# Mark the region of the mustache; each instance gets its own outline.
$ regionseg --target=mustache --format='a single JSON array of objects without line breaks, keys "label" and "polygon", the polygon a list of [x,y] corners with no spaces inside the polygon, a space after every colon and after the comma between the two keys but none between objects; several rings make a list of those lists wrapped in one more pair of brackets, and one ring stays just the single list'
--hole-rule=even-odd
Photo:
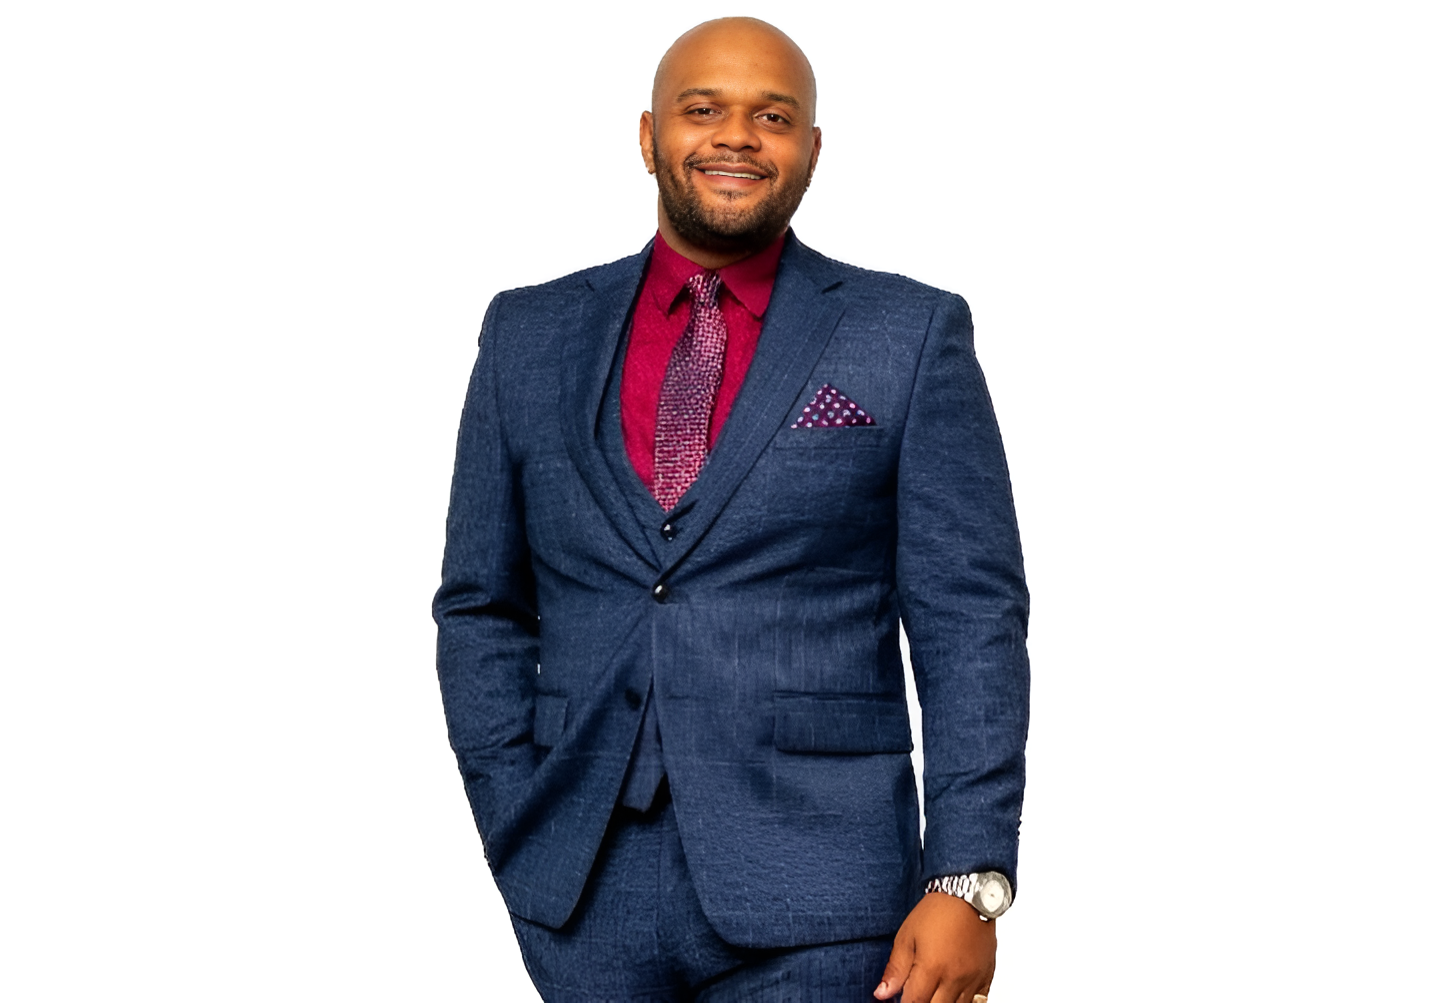
[{"label": "mustache", "polygon": [[773,181],[779,173],[776,169],[743,154],[715,155],[708,157],[693,153],[685,158],[682,165],[688,172],[703,164],[748,166],[758,173]]}]

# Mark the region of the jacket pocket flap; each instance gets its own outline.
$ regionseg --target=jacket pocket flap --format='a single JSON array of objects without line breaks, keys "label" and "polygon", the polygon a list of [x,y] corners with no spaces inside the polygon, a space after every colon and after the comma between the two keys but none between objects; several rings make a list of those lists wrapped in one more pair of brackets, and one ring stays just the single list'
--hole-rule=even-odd
[{"label": "jacket pocket flap", "polygon": [[541,693],[536,695],[534,717],[534,744],[549,747],[555,745],[564,733],[566,721],[567,698],[559,695]]},{"label": "jacket pocket flap", "polygon": [[912,740],[905,698],[896,694],[851,694],[837,695],[776,693],[775,698],[774,746],[780,751],[808,753],[891,753],[912,751]]}]

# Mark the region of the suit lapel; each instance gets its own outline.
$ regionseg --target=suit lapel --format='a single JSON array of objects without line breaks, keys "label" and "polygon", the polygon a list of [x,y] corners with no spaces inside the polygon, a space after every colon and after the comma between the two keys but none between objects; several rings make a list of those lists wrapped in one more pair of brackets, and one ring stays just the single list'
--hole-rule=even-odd
[{"label": "suit lapel", "polygon": [[745,380],[705,468],[677,506],[680,530],[671,550],[674,556],[665,571],[669,572],[685,558],[711,526],[795,404],[844,311],[845,303],[828,293],[842,282],[842,276],[829,260],[802,245],[793,234],[788,237],[756,351]]},{"label": "suit lapel", "polygon": [[566,448],[593,497],[632,549],[653,568],[659,564],[640,524],[602,454],[597,434],[603,410],[603,399],[615,358],[623,343],[626,328],[649,254],[649,245],[640,254],[622,261],[611,271],[586,282],[589,289],[571,335],[563,339],[562,366],[561,417]]}]

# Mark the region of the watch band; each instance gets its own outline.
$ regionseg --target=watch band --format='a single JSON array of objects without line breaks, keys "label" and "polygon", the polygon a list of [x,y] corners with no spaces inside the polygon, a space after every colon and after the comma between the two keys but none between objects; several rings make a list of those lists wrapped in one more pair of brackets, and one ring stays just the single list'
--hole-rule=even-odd
[{"label": "watch band", "polygon": [[997,872],[990,872],[949,875],[934,878],[925,885],[925,893],[938,892],[955,896],[971,904],[985,921],[995,919],[1007,911],[1012,902],[1012,892],[1007,877]]}]

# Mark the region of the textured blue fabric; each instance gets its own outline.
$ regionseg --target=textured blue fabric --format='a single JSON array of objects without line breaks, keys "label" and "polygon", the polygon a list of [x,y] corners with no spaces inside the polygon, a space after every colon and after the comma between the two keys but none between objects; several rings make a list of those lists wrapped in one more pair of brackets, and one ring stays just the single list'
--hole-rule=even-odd
[{"label": "textured blue fabric", "polygon": [[[449,733],[493,873],[512,914],[554,929],[570,920],[607,831],[651,696],[685,856],[705,916],[728,943],[767,948],[891,935],[918,895],[924,877],[994,868],[1015,879],[1028,707],[1027,598],[1007,471],[989,397],[973,353],[971,317],[962,298],[899,277],[852,268],[810,250],[789,236],[754,361],[705,469],[674,511],[648,524],[600,445],[610,381],[647,253],[497,298],[489,309],[462,418],[441,588],[435,599],[439,675]],[[911,641],[924,726],[926,835],[920,847],[897,628],[901,618]],[[872,427],[791,429],[789,425],[827,382],[875,417]]]},{"label": "textured blue fabric", "polygon": [[[639,476],[626,451],[621,418],[621,383],[626,352],[621,350],[617,355],[605,396],[604,413],[598,433],[601,449],[612,474],[654,547],[657,562],[662,563],[669,558],[668,540],[658,532],[664,518],[660,504]],[[646,705],[640,731],[621,792],[619,803],[642,811],[649,807],[664,777],[665,771],[655,692],[653,688],[646,698]]]},{"label": "textured blue fabric", "polygon": [[567,924],[557,930],[514,916],[515,930],[527,968],[546,1003],[600,1003],[629,1000],[656,1003],[869,1003],[893,947],[890,937],[797,948],[764,950],[733,946],[719,937],[702,910],[687,867],[672,804],[664,797],[646,814],[621,808],[612,819],[582,898]]}]

